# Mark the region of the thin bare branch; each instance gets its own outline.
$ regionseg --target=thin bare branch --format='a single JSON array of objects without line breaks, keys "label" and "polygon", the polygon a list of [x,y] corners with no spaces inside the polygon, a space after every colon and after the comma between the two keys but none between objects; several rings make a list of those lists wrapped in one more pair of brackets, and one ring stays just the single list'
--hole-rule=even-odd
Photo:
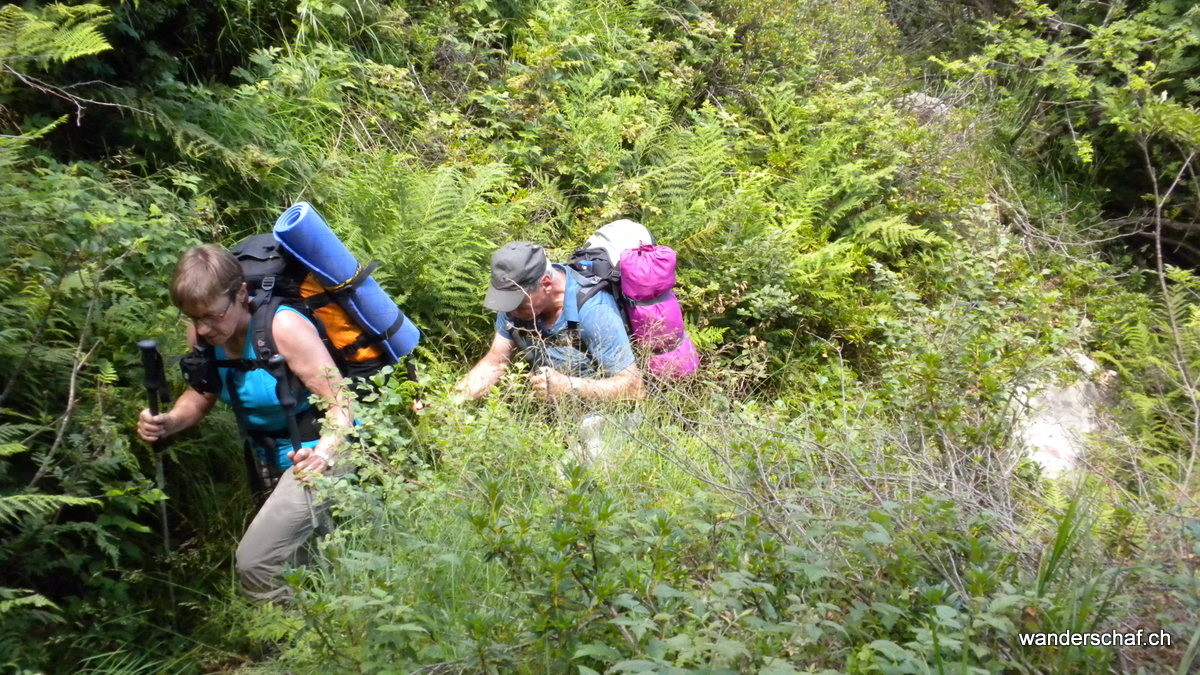
[{"label": "thin bare branch", "polygon": [[[81,97],[69,92],[66,88],[51,84],[16,70],[7,65],[3,65],[2,69],[24,84],[36,90],[70,102],[76,109],[75,117],[76,125],[80,127],[84,110],[86,104],[122,109],[150,116],[149,112],[128,105],[102,101]],[[70,87],[79,86],[83,83],[79,83]]]}]

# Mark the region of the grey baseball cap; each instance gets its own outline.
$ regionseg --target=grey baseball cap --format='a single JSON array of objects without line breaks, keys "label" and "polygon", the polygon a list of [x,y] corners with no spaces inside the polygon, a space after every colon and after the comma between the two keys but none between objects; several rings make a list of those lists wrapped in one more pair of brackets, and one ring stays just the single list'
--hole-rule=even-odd
[{"label": "grey baseball cap", "polygon": [[551,271],[551,265],[542,247],[528,242],[510,242],[496,251],[491,257],[491,281],[483,302],[485,308],[498,312],[508,312],[516,309],[528,295],[537,289],[537,283],[543,276]]}]

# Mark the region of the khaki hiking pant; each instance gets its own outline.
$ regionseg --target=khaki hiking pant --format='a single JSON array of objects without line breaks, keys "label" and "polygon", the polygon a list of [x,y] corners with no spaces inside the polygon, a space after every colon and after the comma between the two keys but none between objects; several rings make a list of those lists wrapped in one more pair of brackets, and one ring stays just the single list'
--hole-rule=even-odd
[{"label": "khaki hiking pant", "polygon": [[[328,514],[330,504],[328,500],[316,503],[312,487],[307,487],[295,477],[293,469],[288,467],[242,537],[236,552],[236,567],[243,592],[252,600],[260,603],[286,601],[293,597],[293,590],[280,579],[285,565],[296,561],[297,555],[314,530],[325,533],[332,529],[332,521]],[[344,471],[337,471],[330,475],[340,474]]]}]

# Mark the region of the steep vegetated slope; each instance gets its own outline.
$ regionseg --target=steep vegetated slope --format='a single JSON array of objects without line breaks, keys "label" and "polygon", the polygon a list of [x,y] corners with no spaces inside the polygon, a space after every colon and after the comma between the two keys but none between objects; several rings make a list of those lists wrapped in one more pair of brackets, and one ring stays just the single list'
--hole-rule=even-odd
[{"label": "steep vegetated slope", "polygon": [[[0,332],[0,664],[32,670],[222,670],[250,664],[272,671],[676,672],[1153,670],[1185,672],[1197,662],[1200,410],[1195,384],[1200,328],[1188,238],[1200,209],[1194,171],[1200,136],[1195,80],[1200,14],[1183,2],[937,4],[870,0],[343,2],[329,0],[193,3],[165,1],[0,8]],[[289,608],[255,608],[236,597],[229,560],[250,508],[233,421],[222,414],[170,449],[164,494],[154,482],[155,456],[130,430],[143,396],[134,341],[151,336],[178,354],[184,332],[165,294],[171,265],[186,246],[264,231],[286,205],[312,201],[355,252],[384,262],[377,276],[424,330],[421,417],[409,413],[415,387],[393,380],[356,409],[363,424],[357,480],[332,487],[340,527],[321,544],[322,561],[292,574],[302,596]],[[680,253],[680,295],[705,368],[691,383],[656,388],[644,404],[601,407],[533,401],[517,368],[483,405],[455,406],[444,394],[491,338],[481,299],[490,251],[508,239],[543,241],[563,258],[598,225],[622,216],[639,220]],[[1015,443],[1027,389],[1077,379],[1077,353],[1113,368],[1103,425],[1074,473],[1048,481]],[[1172,647],[1023,647],[1023,632],[1168,630]],[[584,413],[609,418],[604,460],[580,468],[568,454]],[[164,553],[157,504],[166,498],[172,546]]]}]

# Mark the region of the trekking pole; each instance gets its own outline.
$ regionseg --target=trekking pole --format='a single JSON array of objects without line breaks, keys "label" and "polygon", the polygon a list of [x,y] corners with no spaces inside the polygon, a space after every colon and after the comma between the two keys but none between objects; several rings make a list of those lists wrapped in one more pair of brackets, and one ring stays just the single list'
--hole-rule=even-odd
[{"label": "trekking pole", "polygon": [[[164,364],[155,340],[144,340],[137,343],[141,356],[144,373],[143,382],[147,392],[149,410],[152,416],[158,416],[160,403],[169,403],[172,398],[165,374]],[[166,504],[164,456],[167,443],[163,438],[153,442],[152,446],[155,452],[156,468],[156,482],[163,498],[159,500],[160,525],[165,556],[169,557],[171,552],[168,517]],[[167,569],[168,592],[173,624],[176,605],[171,566],[168,560]]]}]

